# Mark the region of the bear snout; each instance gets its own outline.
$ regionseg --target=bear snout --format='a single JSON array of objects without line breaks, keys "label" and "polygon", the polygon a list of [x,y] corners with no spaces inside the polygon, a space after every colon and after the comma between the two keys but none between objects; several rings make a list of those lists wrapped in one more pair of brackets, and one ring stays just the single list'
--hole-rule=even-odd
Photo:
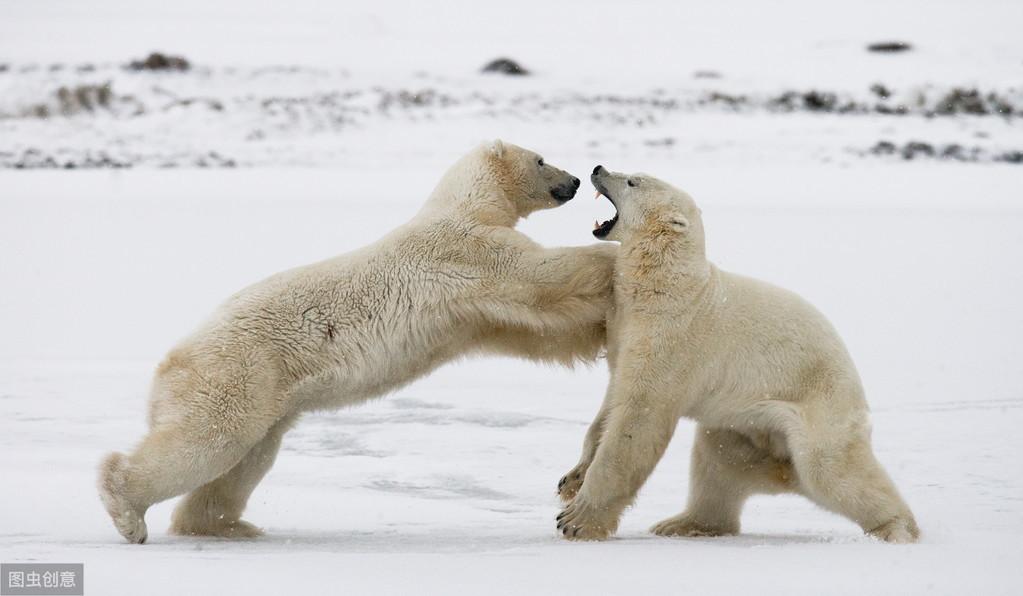
[{"label": "bear snout", "polygon": [[607,187],[603,182],[610,173],[610,172],[601,165],[597,165],[594,169],[590,177],[590,181],[599,194],[598,195],[604,195],[610,199],[611,196]]},{"label": "bear snout", "polygon": [[580,185],[579,179],[573,177],[571,181],[554,187],[550,189],[550,193],[558,202],[566,202],[574,197]]}]

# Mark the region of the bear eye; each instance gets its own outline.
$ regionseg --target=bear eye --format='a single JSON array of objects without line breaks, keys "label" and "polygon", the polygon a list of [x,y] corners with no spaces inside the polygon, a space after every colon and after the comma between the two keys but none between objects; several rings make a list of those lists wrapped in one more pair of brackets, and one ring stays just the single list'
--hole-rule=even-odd
[{"label": "bear eye", "polygon": [[627,183],[629,187],[634,187],[638,186],[638,183],[635,181],[631,179],[629,179],[628,178]]},{"label": "bear eye", "polygon": [[542,167],[543,165],[544,167],[544,162],[543,158],[539,158],[541,159],[538,159],[537,164]]}]

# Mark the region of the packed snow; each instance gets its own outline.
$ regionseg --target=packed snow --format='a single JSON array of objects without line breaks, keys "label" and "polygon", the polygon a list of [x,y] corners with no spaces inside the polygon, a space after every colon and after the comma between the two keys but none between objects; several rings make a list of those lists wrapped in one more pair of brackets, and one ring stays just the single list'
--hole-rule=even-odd
[{"label": "packed snow", "polygon": [[[1017,352],[1023,324],[1023,167],[1012,157],[1023,149],[1022,4],[1015,2],[862,2],[836,6],[808,1],[622,4],[599,2],[480,4],[370,3],[104,2],[8,2],[0,10],[0,476],[0,561],[85,563],[86,594],[363,593],[591,593],[1012,594],[1022,591],[1023,477],[1023,371]],[[497,137],[531,148],[582,178],[597,162],[620,171],[644,170],[686,188],[703,208],[710,258],[724,269],[758,277],[801,293],[833,321],[858,365],[873,412],[875,448],[919,520],[924,536],[917,545],[890,546],[865,537],[855,525],[794,496],[754,497],[747,506],[740,537],[664,540],[646,530],[684,507],[693,424],[685,421],[615,538],[605,543],[568,543],[555,530],[557,480],[574,464],[608,378],[604,363],[568,371],[506,359],[465,359],[365,407],[309,415],[287,436],[277,464],[253,495],[245,517],[267,530],[265,538],[239,542],[166,536],[173,501],[151,508],[147,545],[127,545],[115,531],[94,490],[96,465],[105,452],[127,449],[144,434],[148,380],[160,357],[231,292],[277,271],[360,247],[412,217],[447,166],[479,142]],[[591,222],[611,214],[585,187],[571,203],[530,217],[519,228],[546,245],[589,244]],[[135,71],[126,66],[156,50],[189,59],[188,71]],[[510,56],[532,72],[523,78],[478,73],[486,61]],[[868,43],[905,40],[913,49],[900,55],[870,53]]]}]

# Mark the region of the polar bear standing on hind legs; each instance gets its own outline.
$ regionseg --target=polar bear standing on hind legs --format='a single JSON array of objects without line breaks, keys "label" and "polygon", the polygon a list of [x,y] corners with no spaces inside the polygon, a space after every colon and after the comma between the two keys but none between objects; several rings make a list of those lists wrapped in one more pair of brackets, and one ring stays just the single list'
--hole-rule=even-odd
[{"label": "polar bear standing on hind legs", "polygon": [[687,510],[654,526],[656,535],[713,536],[738,533],[743,502],[754,493],[796,492],[856,522],[868,534],[889,542],[914,542],[920,534],[914,517],[872,452],[867,406],[858,374],[840,338],[824,317],[797,295],[756,280],[720,271],[706,260],[700,211],[688,195],[650,176],[617,174],[598,166],[590,178],[597,190],[614,204],[618,214],[595,229],[594,236],[622,242],[615,273],[615,310],[608,324],[608,358],[612,374],[603,405],[588,432],[579,464],[562,479],[558,490],[568,505],[558,517],[558,527],[568,539],[601,540],[616,531],[621,512],[630,504],[666,448],[681,416],[697,420]]},{"label": "polar bear standing on hind legs", "polygon": [[168,354],[156,372],[150,399],[149,433],[130,454],[111,453],[100,466],[99,495],[119,532],[130,542],[141,543],[148,537],[144,513],[153,504],[188,492],[174,511],[171,531],[176,534],[250,538],[262,532],[240,518],[249,496],[274,462],[283,435],[302,411],[348,406],[393,391],[459,355],[488,351],[565,364],[595,359],[605,344],[605,317],[611,302],[611,281],[616,249],[604,246],[545,249],[512,228],[518,220],[535,211],[559,206],[573,197],[581,182],[526,149],[497,141],[472,151],[446,173],[417,217],[370,246],[342,256],[275,275],[232,296],[207,322]]}]

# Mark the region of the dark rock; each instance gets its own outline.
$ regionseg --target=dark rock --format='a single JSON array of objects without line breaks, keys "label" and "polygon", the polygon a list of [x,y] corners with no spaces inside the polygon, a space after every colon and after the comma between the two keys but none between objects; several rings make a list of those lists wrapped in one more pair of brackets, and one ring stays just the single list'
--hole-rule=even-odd
[{"label": "dark rock", "polygon": [[184,57],[170,55],[157,52],[153,52],[146,59],[132,61],[129,65],[130,69],[138,71],[148,70],[155,71],[188,71],[191,67],[190,63]]},{"label": "dark rock", "polygon": [[779,96],[768,100],[768,106],[775,109],[781,109],[788,111],[795,109],[795,99],[797,98],[797,94],[792,91],[786,91]]},{"label": "dark rock", "polygon": [[233,168],[237,166],[236,161],[221,155],[215,151],[211,151],[206,154],[199,156],[194,165],[203,168],[214,168],[218,167],[229,168]]},{"label": "dark rock", "polygon": [[988,109],[983,98],[977,89],[952,88],[938,103],[934,110],[936,114],[947,115],[962,113],[980,115],[984,115],[988,113]]},{"label": "dark rock", "polygon": [[21,169],[40,168],[55,168],[59,167],[57,162],[51,156],[43,155],[41,151],[31,148],[23,152],[19,160],[13,164],[15,168]]},{"label": "dark rock", "polygon": [[94,87],[88,86],[79,86],[74,91],[75,100],[85,111],[93,111],[94,107],[93,100],[93,91]]},{"label": "dark rock", "polygon": [[1006,116],[1010,116],[1014,113],[1014,109],[1011,103],[1000,97],[995,92],[989,92],[987,96],[987,100],[992,112]]},{"label": "dark rock", "polygon": [[110,104],[113,97],[112,87],[110,82],[107,82],[96,89],[96,102],[102,107],[106,108],[110,107]]},{"label": "dark rock", "polygon": [[804,110],[822,112],[831,112],[835,111],[846,112],[855,111],[858,107],[853,103],[849,103],[839,106],[838,96],[834,93],[811,90],[805,92],[787,91],[776,97],[769,99],[767,103],[769,108],[787,111]]},{"label": "dark rock", "polygon": [[996,156],[995,160],[998,161],[1015,164],[1023,164],[1023,151],[1011,151],[1009,152],[1005,152],[1000,155]]},{"label": "dark rock", "polygon": [[891,91],[887,87],[880,83],[875,83],[870,87],[870,91],[882,99],[888,99],[891,95]]},{"label": "dark rock", "polygon": [[58,102],[60,107],[60,111],[65,115],[72,115],[76,110],[74,103],[74,93],[67,86],[62,86],[58,89],[57,94]]},{"label": "dark rock", "polygon": [[881,140],[868,150],[869,152],[876,155],[890,155],[895,153],[896,149],[896,145],[891,142]]},{"label": "dark rock", "polygon": [[514,76],[525,76],[531,73],[513,59],[501,57],[491,61],[482,68],[481,72],[486,73],[496,73]]},{"label": "dark rock", "polygon": [[56,92],[57,102],[60,113],[66,116],[71,116],[83,111],[93,112],[98,108],[111,109],[115,98],[110,81],[100,84],[85,84],[72,87],[61,86]]},{"label": "dark rock", "polygon": [[874,111],[881,114],[890,115],[906,115],[909,111],[907,106],[901,104],[894,106],[894,107],[882,104],[878,104],[874,106]]},{"label": "dark rock", "polygon": [[967,163],[996,162],[1015,164],[1023,164],[1023,151],[1017,150],[997,153],[986,150],[979,146],[966,146],[955,143],[939,146],[935,146],[928,143],[917,141],[911,141],[900,147],[888,141],[880,141],[863,153],[881,156],[898,155],[907,160],[913,160],[919,158],[937,159]]},{"label": "dark rock", "polygon": [[21,169],[71,169],[120,168],[132,167],[130,162],[114,158],[103,151],[95,152],[91,151],[79,152],[69,152],[65,150],[58,150],[57,155],[45,154],[38,149],[30,148],[11,161],[0,162],[0,167],[6,166]]},{"label": "dark rock", "polygon": [[204,106],[213,111],[224,111],[225,107],[223,103],[219,100],[211,98],[194,97],[178,99],[170,103],[163,107],[163,111],[168,111],[179,107],[188,108],[195,105]]},{"label": "dark rock", "polygon": [[867,50],[871,52],[884,53],[895,53],[908,51],[912,49],[912,47],[910,43],[899,41],[885,41],[872,43],[867,46]]},{"label": "dark rock", "polygon": [[946,146],[941,151],[939,156],[943,159],[950,159],[960,161],[966,161],[969,157],[965,152],[964,147],[958,144],[951,144]]},{"label": "dark rock", "polygon": [[735,95],[719,92],[710,92],[702,102],[711,103],[721,103],[733,108],[737,108],[746,103],[747,99],[744,95]]},{"label": "dark rock", "polygon": [[837,103],[837,96],[832,93],[820,92],[812,90],[803,94],[802,99],[804,107],[810,111],[833,111]]},{"label": "dark rock", "polygon": [[917,157],[933,157],[935,153],[934,147],[928,143],[916,141],[912,141],[903,146],[901,153],[902,157],[907,160],[911,160]]}]

